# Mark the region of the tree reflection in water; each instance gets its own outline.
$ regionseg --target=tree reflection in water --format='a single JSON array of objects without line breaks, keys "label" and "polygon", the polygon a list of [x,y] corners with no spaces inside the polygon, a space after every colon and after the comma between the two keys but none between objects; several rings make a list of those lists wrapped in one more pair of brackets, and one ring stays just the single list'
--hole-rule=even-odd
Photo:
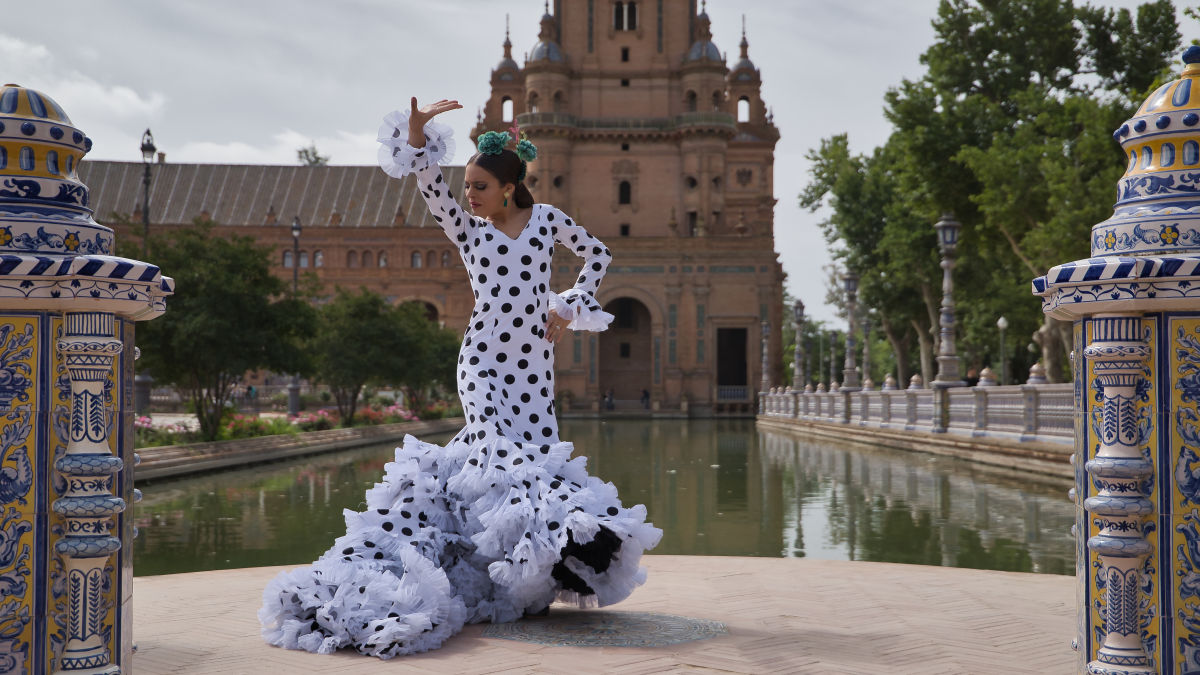
[{"label": "tree reflection in water", "polygon": [[[1069,480],[1040,484],[1024,478],[997,478],[968,463],[870,447],[815,443],[794,435],[756,429],[752,420],[563,420],[562,435],[588,455],[590,472],[615,483],[626,504],[643,503],[665,536],[655,553],[676,554],[778,556],[877,561],[1072,574],[1073,546],[1068,537],[1073,507],[1065,498]],[[139,484],[147,498],[134,508],[140,535],[134,542],[135,572],[141,575],[307,562],[320,555],[344,529],[342,509],[360,509],[365,489],[379,479],[392,450],[376,446],[176,481]]]}]

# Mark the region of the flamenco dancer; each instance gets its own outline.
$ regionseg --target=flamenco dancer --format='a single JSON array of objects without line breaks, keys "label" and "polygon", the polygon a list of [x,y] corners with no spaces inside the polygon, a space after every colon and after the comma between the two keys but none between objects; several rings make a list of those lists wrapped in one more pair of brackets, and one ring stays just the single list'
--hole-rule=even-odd
[{"label": "flamenco dancer", "polygon": [[[464,193],[474,215],[465,214],[437,165],[450,161],[454,145],[450,129],[431,118],[462,106],[448,99],[419,108],[413,97],[410,111],[389,113],[379,131],[381,168],[395,179],[414,173],[429,209],[463,258],[476,301],[459,353],[457,385],[467,424],[444,448],[406,436],[380,482],[366,492],[366,510],[345,512],[347,532],[313,564],[278,575],[266,588],[259,618],[269,644],[327,654],[345,646],[383,659],[437,648],[467,622],[505,622],[546,611],[554,600],[585,606],[606,606],[626,598],[647,576],[639,564],[642,553],[658,544],[662,531],[645,522],[645,506],[623,507],[612,484],[586,474],[584,457],[571,458],[573,444],[559,440],[554,402],[553,349],[567,330],[603,331],[614,317],[603,311],[594,296],[612,256],[604,245],[556,207],[535,203],[523,181],[536,146],[507,132],[488,132],[478,137],[478,153],[467,163]],[[556,243],[585,260],[574,286],[559,295],[548,288]]]}]

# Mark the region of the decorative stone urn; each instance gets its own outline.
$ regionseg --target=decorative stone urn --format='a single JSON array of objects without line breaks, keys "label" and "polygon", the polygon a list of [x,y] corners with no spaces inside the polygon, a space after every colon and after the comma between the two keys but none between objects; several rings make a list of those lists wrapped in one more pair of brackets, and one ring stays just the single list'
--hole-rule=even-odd
[{"label": "decorative stone urn", "polygon": [[114,256],[113,231],[93,221],[88,190],[77,178],[77,166],[92,144],[49,96],[15,85],[0,86],[0,634],[0,673],[130,673],[133,524],[125,509],[138,497],[133,487],[133,399],[134,323],[161,315],[174,284],[152,264]]},{"label": "decorative stone urn", "polygon": [[1200,47],[1187,49],[1181,78],[1160,86],[1114,135],[1128,159],[1113,216],[1091,228],[1091,257],[1055,267],[1032,283],[1046,314],[1073,322],[1075,402],[1075,486],[1070,493],[1076,507],[1075,537],[1078,622],[1074,644],[1079,653],[1078,671],[1093,673],[1193,673],[1200,669],[1200,199]]}]

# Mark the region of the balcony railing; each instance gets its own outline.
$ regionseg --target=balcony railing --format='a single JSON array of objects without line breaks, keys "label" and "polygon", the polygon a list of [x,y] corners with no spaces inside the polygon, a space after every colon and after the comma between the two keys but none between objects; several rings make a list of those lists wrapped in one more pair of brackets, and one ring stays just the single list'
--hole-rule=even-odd
[{"label": "balcony railing", "polygon": [[1022,441],[1073,443],[1073,384],[1049,384],[950,388],[945,390],[917,389],[891,391],[813,392],[778,390],[760,394],[760,413],[764,416],[853,425],[872,428],[939,432],[978,437],[1010,438]]},{"label": "balcony railing", "polygon": [[737,125],[733,115],[723,112],[710,111],[706,112],[689,112],[670,117],[639,118],[635,117],[621,118],[578,118],[570,114],[558,112],[545,112],[523,113],[516,116],[517,124],[524,129],[541,126],[567,127],[592,130],[635,131],[657,131],[666,132],[700,126],[725,128],[731,131],[736,131]]}]

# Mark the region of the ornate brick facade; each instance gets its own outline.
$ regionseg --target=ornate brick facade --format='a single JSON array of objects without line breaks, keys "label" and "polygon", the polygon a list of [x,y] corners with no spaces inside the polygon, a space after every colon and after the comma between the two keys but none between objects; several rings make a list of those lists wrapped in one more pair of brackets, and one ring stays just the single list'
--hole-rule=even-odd
[{"label": "ornate brick facade", "polygon": [[[617,407],[639,408],[643,389],[649,392],[653,409],[698,414],[749,411],[761,376],[760,322],[771,323],[770,363],[779,368],[783,275],[773,240],[773,151],[779,135],[760,96],[761,81],[743,36],[740,58],[731,70],[712,41],[707,13],[696,13],[695,0],[557,0],[541,21],[541,35],[522,68],[514,60],[506,38],[503,58],[491,75],[492,92],[471,135],[512,126],[513,118],[539,147],[539,159],[531,165],[529,183],[536,199],[557,205],[607,243],[615,258],[597,299],[617,317],[609,332],[568,335],[559,346],[557,384],[566,411],[604,409],[603,395],[611,389]],[[449,327],[465,326],[473,300],[461,262],[428,215],[411,179],[392,181],[375,167],[308,167],[162,164],[156,167],[150,213],[154,226],[187,224],[199,216],[277,246],[280,273],[291,275],[291,218],[297,214],[304,226],[299,266],[316,272],[326,286],[369,287],[396,302],[422,300]],[[97,199],[97,214],[128,213],[140,222],[140,164],[90,161],[81,171]],[[573,284],[578,260],[562,251],[556,260],[555,283],[559,291]],[[462,184],[462,167],[447,170],[450,185]]]}]

